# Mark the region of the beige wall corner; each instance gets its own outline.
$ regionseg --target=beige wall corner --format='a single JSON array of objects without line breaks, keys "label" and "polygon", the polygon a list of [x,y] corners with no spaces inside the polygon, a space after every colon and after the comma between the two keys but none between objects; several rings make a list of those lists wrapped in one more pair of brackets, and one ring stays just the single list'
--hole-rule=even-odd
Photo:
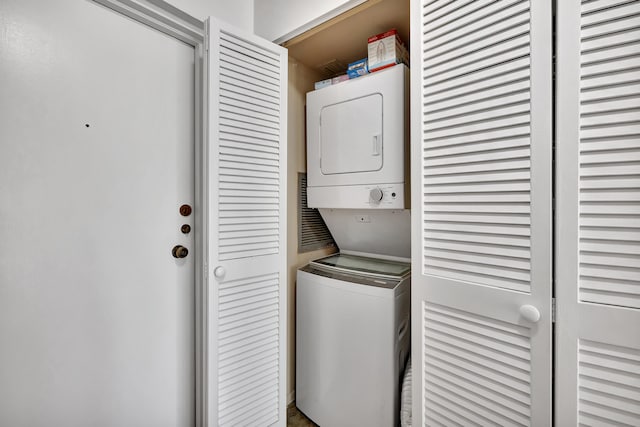
[{"label": "beige wall corner", "polygon": [[297,213],[298,172],[306,172],[306,152],[305,115],[306,93],[313,90],[314,82],[321,79],[320,75],[315,71],[298,62],[295,58],[289,57],[288,108],[288,163],[287,167],[288,205],[288,227],[287,231],[288,239],[287,249],[289,274],[288,289],[288,340],[287,399],[288,403],[294,399],[295,385],[295,329],[296,273],[297,269],[312,260],[334,252],[334,249],[323,249],[302,254],[298,254],[298,234]]}]

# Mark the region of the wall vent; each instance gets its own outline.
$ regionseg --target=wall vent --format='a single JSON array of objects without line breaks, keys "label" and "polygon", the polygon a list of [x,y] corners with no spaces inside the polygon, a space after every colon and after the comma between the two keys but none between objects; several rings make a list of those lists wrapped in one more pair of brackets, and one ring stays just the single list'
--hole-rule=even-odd
[{"label": "wall vent", "polygon": [[302,253],[328,247],[335,247],[336,245],[326,225],[317,209],[308,207],[307,202],[307,177],[306,173],[298,173],[298,252]]},{"label": "wall vent", "polygon": [[329,78],[345,74],[347,70],[348,64],[336,59],[331,60],[317,66],[316,68],[319,72],[323,74],[323,76]]}]

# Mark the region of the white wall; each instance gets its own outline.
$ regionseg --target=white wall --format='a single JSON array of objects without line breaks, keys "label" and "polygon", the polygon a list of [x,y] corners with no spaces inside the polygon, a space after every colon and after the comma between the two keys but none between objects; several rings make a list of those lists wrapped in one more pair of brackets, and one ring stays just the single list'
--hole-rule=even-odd
[{"label": "white wall", "polygon": [[230,24],[253,33],[254,19],[254,0],[168,0],[168,3],[174,6],[198,19],[204,20],[209,16],[214,16]]},{"label": "white wall", "polygon": [[308,0],[304,1],[298,0],[254,0],[254,33],[266,39],[279,43],[290,39],[317,25],[342,13],[368,0],[330,0],[314,1]]}]

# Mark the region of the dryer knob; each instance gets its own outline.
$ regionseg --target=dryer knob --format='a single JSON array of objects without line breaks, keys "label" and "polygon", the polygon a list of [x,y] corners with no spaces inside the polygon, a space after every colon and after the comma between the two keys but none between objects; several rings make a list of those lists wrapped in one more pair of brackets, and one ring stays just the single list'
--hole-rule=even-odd
[{"label": "dryer knob", "polygon": [[371,190],[370,191],[370,198],[373,202],[378,203],[382,200],[383,196],[384,195],[382,190],[379,188],[375,188]]}]

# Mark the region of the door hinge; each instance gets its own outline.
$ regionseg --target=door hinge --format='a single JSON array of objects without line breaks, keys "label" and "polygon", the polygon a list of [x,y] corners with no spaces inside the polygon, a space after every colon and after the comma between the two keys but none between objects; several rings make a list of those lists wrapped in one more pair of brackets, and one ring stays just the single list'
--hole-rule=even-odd
[{"label": "door hinge", "polygon": [[556,298],[552,298],[551,305],[551,317],[552,323],[555,323],[556,321]]}]

